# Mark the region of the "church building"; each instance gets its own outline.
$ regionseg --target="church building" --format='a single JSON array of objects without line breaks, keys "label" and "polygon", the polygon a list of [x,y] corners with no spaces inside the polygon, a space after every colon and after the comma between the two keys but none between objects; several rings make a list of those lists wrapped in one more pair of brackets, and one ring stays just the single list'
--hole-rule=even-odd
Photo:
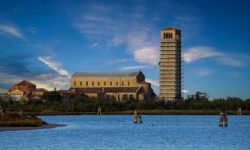
[{"label": "church building", "polygon": [[156,96],[151,87],[151,84],[145,81],[145,77],[143,73],[140,71],[135,72],[75,72],[71,78],[70,85],[71,87],[69,91],[74,92],[87,94],[90,97],[103,97],[108,99],[110,98],[114,98],[119,101],[129,100],[133,99],[136,100],[140,100],[151,99]]}]

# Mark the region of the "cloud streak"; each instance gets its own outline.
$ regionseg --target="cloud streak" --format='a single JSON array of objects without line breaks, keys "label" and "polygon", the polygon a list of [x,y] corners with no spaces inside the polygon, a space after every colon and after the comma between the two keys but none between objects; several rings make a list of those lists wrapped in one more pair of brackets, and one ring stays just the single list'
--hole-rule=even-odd
[{"label": "cloud streak", "polygon": [[4,24],[0,24],[0,33],[1,33],[5,35],[10,35],[20,39],[25,40],[25,38],[21,32],[20,33],[19,29],[13,26]]},{"label": "cloud streak", "polygon": [[141,65],[137,66],[128,66],[120,68],[120,70],[136,70],[145,68],[149,68],[149,66]]},{"label": "cloud streak", "polygon": [[38,59],[39,60],[55,71],[60,75],[65,76],[69,78],[70,78],[70,76],[68,72],[68,71],[65,70],[60,68],[61,66],[62,65],[58,62],[53,61],[50,56],[44,56],[46,57],[39,56]]},{"label": "cloud streak", "polygon": [[[54,60],[46,63],[50,63],[50,68],[47,64],[48,67],[41,66],[41,63],[37,64],[38,60],[35,56],[28,54],[14,54],[11,55],[0,53],[0,61],[1,59],[0,66],[0,86],[2,87],[9,88],[14,84],[23,80],[28,80],[36,84],[38,88],[46,88],[47,90],[51,90],[55,88],[56,87],[59,89],[64,89],[69,87],[68,82],[69,84],[69,76],[67,72],[61,70],[64,70],[60,68],[57,68],[61,66],[58,62],[56,66]],[[58,67],[53,69],[52,70],[51,66]],[[54,65],[51,65],[53,63],[54,61]]]},{"label": "cloud streak", "polygon": [[[235,67],[242,67],[247,66],[247,60],[241,59],[243,58],[238,58],[237,55],[232,56],[228,54],[223,53],[217,50],[213,47],[207,47],[202,46],[198,47],[193,47],[188,49],[184,51],[183,55],[184,59],[184,61],[188,63],[192,63],[192,62],[204,59],[214,59],[221,64],[224,65]],[[240,55],[239,53],[238,56]]]}]

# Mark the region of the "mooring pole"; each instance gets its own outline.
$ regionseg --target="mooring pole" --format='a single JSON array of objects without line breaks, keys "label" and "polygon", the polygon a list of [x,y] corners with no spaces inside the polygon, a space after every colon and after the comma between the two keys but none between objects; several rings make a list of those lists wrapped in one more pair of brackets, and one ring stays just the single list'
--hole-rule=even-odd
[{"label": "mooring pole", "polygon": [[227,115],[225,110],[221,111],[220,110],[219,119],[219,125],[220,127],[224,126],[227,127],[228,125],[228,120]]},{"label": "mooring pole", "polygon": [[101,115],[102,114],[101,110],[101,106],[99,104],[98,108],[97,115]]},{"label": "mooring pole", "polygon": [[242,111],[241,107],[238,107],[238,115],[242,115]]},{"label": "mooring pole", "polygon": [[137,110],[135,108],[133,118],[133,123],[137,123]]},{"label": "mooring pole", "polygon": [[3,110],[1,104],[0,107],[0,116],[3,117]]}]

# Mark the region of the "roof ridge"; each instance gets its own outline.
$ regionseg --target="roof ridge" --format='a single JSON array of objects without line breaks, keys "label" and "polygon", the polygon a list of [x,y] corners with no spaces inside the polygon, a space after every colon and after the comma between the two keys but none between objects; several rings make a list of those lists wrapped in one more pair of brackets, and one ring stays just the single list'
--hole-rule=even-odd
[{"label": "roof ridge", "polygon": [[75,77],[88,76],[88,77],[91,76],[96,77],[94,76],[99,77],[108,77],[113,76],[111,77],[120,76],[137,76],[137,74],[138,74],[142,71],[102,71],[98,72],[76,72],[71,76]]}]

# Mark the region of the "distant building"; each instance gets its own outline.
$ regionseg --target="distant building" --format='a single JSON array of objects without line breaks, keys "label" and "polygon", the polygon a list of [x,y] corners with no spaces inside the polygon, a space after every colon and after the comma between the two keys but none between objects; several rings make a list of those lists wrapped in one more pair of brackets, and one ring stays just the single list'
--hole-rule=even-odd
[{"label": "distant building", "polygon": [[28,81],[24,80],[16,84],[14,84],[7,94],[9,96],[14,100],[18,101],[22,99],[22,98],[26,100],[30,100],[41,99],[41,96],[42,98],[44,92],[46,92],[46,90],[42,88],[39,88],[37,89],[35,84],[32,83]]},{"label": "distant building", "polygon": [[7,94],[13,98],[14,100],[18,101],[22,98],[26,99],[27,101],[30,95],[31,97],[32,91],[36,89],[36,85],[28,81],[24,80],[22,81],[18,83],[13,85],[9,92]]},{"label": "distant building", "polygon": [[39,89],[34,89],[31,94],[32,99],[41,99],[42,95],[43,97],[44,92],[48,91],[42,88],[37,88]]},{"label": "distant building", "polygon": [[174,28],[166,28],[162,30],[161,29],[160,39],[161,39],[160,60],[159,64],[160,68],[160,97],[165,99],[167,101],[173,101],[177,100],[182,99],[182,89],[181,62],[181,30]]},{"label": "distant building", "polygon": [[8,93],[8,89],[0,88],[0,96],[4,101],[6,99],[7,95],[6,94]]},{"label": "distant building", "polygon": [[145,81],[145,77],[143,73],[140,71],[136,71],[138,72],[78,72],[74,73],[71,79],[70,83],[71,87],[69,91],[61,91],[61,93],[69,93],[69,94],[73,92],[78,93],[84,93],[84,94],[89,96],[90,97],[99,97],[106,98],[108,99],[112,97],[119,101],[122,101],[132,99],[142,100],[146,99],[150,99],[154,97],[155,95],[151,87],[151,84]]},{"label": "distant building", "polygon": [[0,88],[0,95],[3,95],[7,93],[8,91],[8,89]]}]

